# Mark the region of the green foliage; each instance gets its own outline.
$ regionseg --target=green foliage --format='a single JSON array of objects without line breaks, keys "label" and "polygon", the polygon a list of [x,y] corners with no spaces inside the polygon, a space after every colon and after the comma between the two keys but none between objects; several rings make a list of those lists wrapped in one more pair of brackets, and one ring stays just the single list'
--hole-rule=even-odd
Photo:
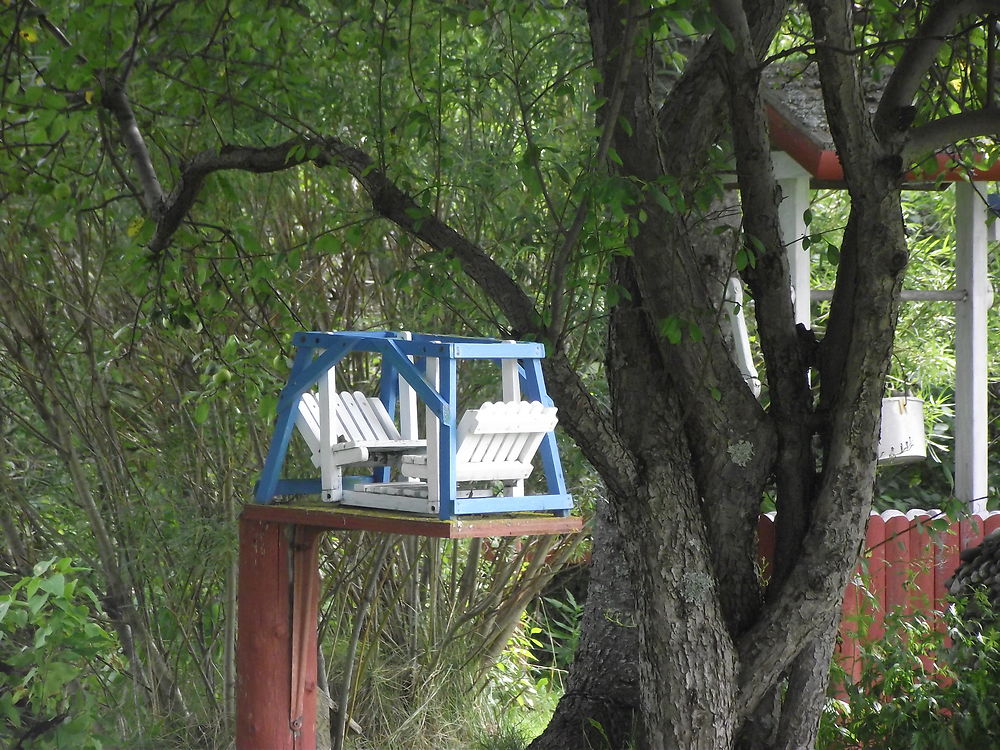
[{"label": "green foliage", "polygon": [[[0,451],[7,474],[0,482],[28,560],[68,555],[91,564],[94,589],[117,592],[120,608],[108,622],[137,639],[134,653],[118,652],[96,632],[107,598],[94,602],[74,569],[63,591],[32,613],[23,584],[5,613],[46,634],[39,656],[58,666],[24,686],[25,722],[70,711],[59,732],[91,718],[98,695],[129,729],[118,744],[225,745],[231,730],[235,519],[260,467],[293,330],[399,328],[510,336],[507,323],[446,252],[436,252],[373,216],[370,201],[344,172],[313,162],[269,175],[227,171],[210,175],[169,249],[149,250],[157,226],[113,114],[103,103],[120,77],[165,193],[178,189],[177,171],[202,153],[333,135],[365,147],[391,178],[418,198],[417,220],[436,215],[481,246],[519,282],[541,312],[562,302],[561,345],[597,400],[608,398],[603,368],[606,314],[625,292],[610,279],[609,264],[654,209],[672,216],[703,211],[719,198],[730,155],[720,144],[701,184],[688,189],[664,178],[646,184],[610,174],[599,156],[591,49],[582,6],[500,0],[490,4],[217,0],[195,3],[47,2],[0,2],[5,72],[0,88],[0,194],[5,210],[0,226]],[[527,562],[507,546],[492,550],[492,562],[475,561],[468,546],[394,552],[388,563],[398,583],[384,582],[360,653],[355,706],[369,731],[381,739],[438,715],[446,725],[471,685],[502,706],[545,699],[528,653],[546,642],[563,669],[575,637],[576,602],[550,606],[540,632],[525,631],[518,610],[535,586],[519,582]],[[904,317],[904,345],[892,371],[897,384],[916,383],[946,408],[945,373],[950,350],[928,323],[948,325],[948,311],[936,310],[934,321]],[[323,602],[332,678],[358,590],[347,573],[359,558],[346,548],[329,551],[325,572],[335,593]],[[653,7],[649,27],[661,40],[665,69],[681,70],[686,60],[669,35],[699,37],[719,27],[702,5],[688,0]],[[980,94],[981,37],[951,46],[943,59],[966,102]],[[559,436],[571,489],[587,503],[603,491],[578,452]],[[824,230],[818,208],[815,251],[821,275],[836,268],[837,218]],[[684,345],[710,333],[676,316],[663,322],[666,340]],[[943,232],[932,231],[917,267],[945,274]],[[870,10],[893,30],[920,8],[875,1]],[[361,387],[378,379],[373,367],[351,360],[343,369],[346,382]],[[733,267],[752,268],[758,256],[753,242],[733,245]],[[106,666],[78,651],[91,636]],[[912,226],[928,226],[925,208],[916,207]],[[316,148],[300,146],[293,156],[316,159]],[[61,704],[45,684],[67,686]],[[562,249],[579,214],[578,239]],[[51,570],[33,576],[59,589]],[[955,108],[955,97],[938,97],[936,106]],[[135,676],[114,680],[109,665]],[[870,24],[859,29],[859,41],[871,40]],[[603,162],[621,163],[612,147]],[[5,631],[3,649],[17,641]]]},{"label": "green foliage", "polygon": [[580,638],[583,603],[578,601],[570,590],[564,588],[558,596],[545,596],[535,604],[533,618],[537,625],[531,632],[540,645],[539,666],[535,668],[543,673],[539,680],[546,686],[550,681],[562,689],[562,675],[570,667]]},{"label": "green foliage", "polygon": [[32,574],[15,580],[6,593],[0,595],[0,690],[0,739],[6,747],[98,749],[104,747],[108,719],[103,701],[106,690],[119,676],[118,642],[95,614],[100,602],[83,577],[87,570],[73,566],[68,558],[49,560],[36,565]]},{"label": "green foliage", "polygon": [[[343,688],[355,604],[368,580],[375,577],[374,599],[356,651],[349,716],[364,728],[365,738],[356,740],[356,748],[412,747],[466,747],[480,728],[492,733],[522,726],[524,714],[547,715],[553,692],[548,681],[539,679],[535,664],[543,644],[524,610],[566,561],[578,555],[582,540],[552,538],[467,540],[459,542],[382,536],[375,545],[371,534],[344,534],[327,541],[321,569],[329,588],[321,603],[328,680],[335,700]],[[371,549],[385,540],[389,545],[382,571],[370,568]]]},{"label": "green foliage", "polygon": [[[942,615],[948,630],[938,629],[922,617],[897,613],[886,618],[886,634],[880,641],[868,642],[863,633],[858,640],[862,670],[858,683],[847,682],[842,671],[833,681],[844,685],[844,697],[831,699],[822,719],[819,750],[849,748],[877,748],[881,750],[963,750],[1000,745],[1000,705],[996,699],[1000,680],[1000,630],[963,619],[964,606],[955,605]],[[990,608],[985,599],[976,606]]]}]

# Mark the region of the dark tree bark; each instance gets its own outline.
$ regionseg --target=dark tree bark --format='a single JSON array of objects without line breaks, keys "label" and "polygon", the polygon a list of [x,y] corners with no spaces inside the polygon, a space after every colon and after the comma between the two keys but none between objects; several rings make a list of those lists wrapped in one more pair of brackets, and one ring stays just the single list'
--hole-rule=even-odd
[{"label": "dark tree bark", "polygon": [[567,682],[565,692],[545,732],[530,745],[528,750],[563,750],[567,748],[592,748],[596,750],[612,750],[625,747],[635,735],[634,731],[639,715],[638,658],[638,628],[633,591],[628,574],[626,546],[618,525],[609,515],[618,502],[600,502],[596,510],[592,554],[586,603],[581,624],[581,638]]}]

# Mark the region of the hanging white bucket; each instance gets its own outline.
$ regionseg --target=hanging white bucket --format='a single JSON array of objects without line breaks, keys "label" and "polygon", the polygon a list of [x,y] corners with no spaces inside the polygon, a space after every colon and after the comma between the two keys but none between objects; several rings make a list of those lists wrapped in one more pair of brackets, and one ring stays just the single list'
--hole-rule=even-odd
[{"label": "hanging white bucket", "polygon": [[882,465],[893,465],[923,460],[926,456],[926,441],[923,416],[923,400],[912,396],[899,396],[883,398],[881,409],[881,430],[878,449],[878,462]]}]

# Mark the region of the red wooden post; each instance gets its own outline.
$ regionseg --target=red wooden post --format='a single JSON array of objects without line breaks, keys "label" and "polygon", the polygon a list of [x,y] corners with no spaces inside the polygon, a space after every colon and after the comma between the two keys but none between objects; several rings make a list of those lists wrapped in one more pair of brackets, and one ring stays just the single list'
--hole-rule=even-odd
[{"label": "red wooden post", "polygon": [[984,521],[981,514],[975,514],[961,521],[960,528],[960,549],[963,550],[977,546],[982,542],[984,534]]},{"label": "red wooden post", "polygon": [[[937,627],[940,621],[934,610],[934,569],[935,565],[934,550],[930,534],[926,524],[930,517],[925,511],[908,513],[910,521],[909,539],[910,559],[910,573],[912,586],[909,591],[909,601],[908,610],[921,617],[933,627]],[[921,654],[920,659],[927,673],[936,673],[935,654]]]},{"label": "red wooden post", "polygon": [[[938,534],[935,552],[934,601],[935,609],[939,611],[945,609],[948,592],[946,585],[947,580],[953,575],[959,564],[960,534],[960,522],[952,522],[947,530]],[[940,622],[940,628],[945,627]]]},{"label": "red wooden post", "polygon": [[[861,553],[846,587],[842,604],[837,646],[835,653],[836,659],[844,670],[847,682],[855,682],[860,677],[861,663],[859,659],[859,620],[864,608],[864,593],[862,589],[862,578],[866,565],[867,543]],[[836,692],[840,697],[844,697],[843,685],[837,685]],[[875,517],[870,516],[869,522]]]},{"label": "red wooden post", "polygon": [[287,718],[290,712],[290,683],[282,677],[291,673],[290,633],[290,615],[288,543],[282,524],[241,519],[239,523],[240,540],[239,557],[237,667],[237,708],[236,745],[239,750],[253,750],[257,748],[272,750],[294,750],[293,741]]},{"label": "red wooden post", "polygon": [[285,524],[240,517],[238,605],[236,750],[315,750],[316,680],[316,617],[318,586],[318,569],[315,558],[318,530],[312,529],[289,538],[290,527]]},{"label": "red wooden post", "polygon": [[294,526],[292,552],[293,587],[292,594],[292,650],[290,684],[291,696],[291,710],[289,716],[289,725],[293,732],[295,750],[316,750],[316,741],[318,617],[319,581],[317,554],[318,542],[324,530],[313,527]]},{"label": "red wooden post", "polygon": [[[861,601],[862,593],[857,582],[857,569],[846,587],[841,613],[841,620],[839,628],[839,638],[836,649],[837,659],[844,670],[848,681],[856,681],[860,675],[860,663],[858,659],[858,620],[861,610]],[[837,691],[842,694],[842,689]]]},{"label": "red wooden post", "polygon": [[985,516],[984,527],[984,535],[987,536],[1000,529],[1000,513],[996,512],[991,512]]}]

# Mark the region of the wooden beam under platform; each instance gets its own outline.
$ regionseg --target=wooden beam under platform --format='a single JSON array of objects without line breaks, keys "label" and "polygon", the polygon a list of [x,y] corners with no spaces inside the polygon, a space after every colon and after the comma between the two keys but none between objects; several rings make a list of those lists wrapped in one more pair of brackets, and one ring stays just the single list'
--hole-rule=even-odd
[{"label": "wooden beam under platform", "polygon": [[334,530],[359,530],[449,539],[564,534],[576,533],[582,530],[582,518],[570,516],[560,517],[544,513],[493,514],[478,516],[464,516],[447,520],[404,513],[312,503],[292,503],[294,504],[245,505],[241,517],[248,521],[260,521]]}]

